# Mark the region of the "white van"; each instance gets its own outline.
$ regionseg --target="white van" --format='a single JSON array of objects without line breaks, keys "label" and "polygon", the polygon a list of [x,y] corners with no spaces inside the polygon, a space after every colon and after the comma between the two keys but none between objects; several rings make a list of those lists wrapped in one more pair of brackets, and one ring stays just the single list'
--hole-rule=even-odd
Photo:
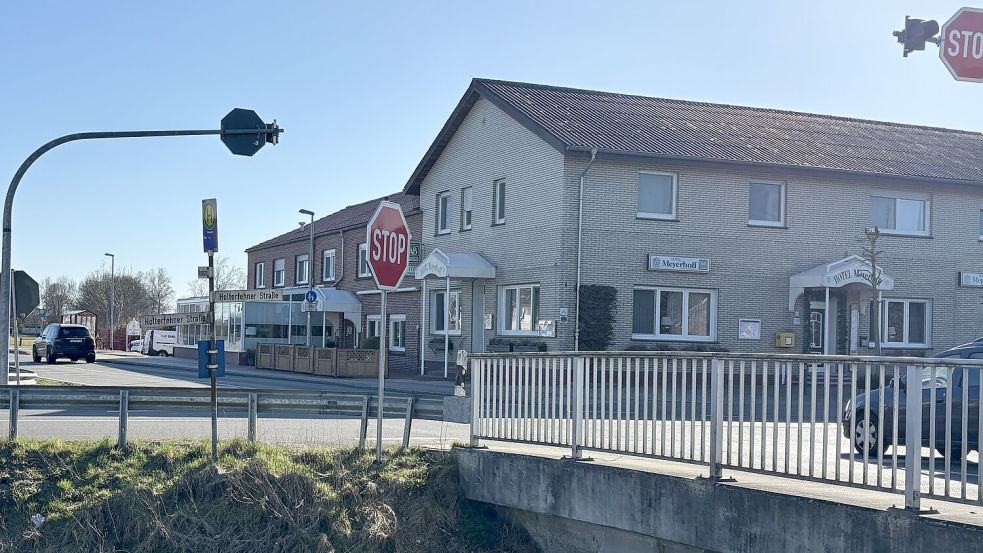
[{"label": "white van", "polygon": [[141,353],[152,356],[158,356],[165,357],[174,355],[174,349],[177,339],[177,331],[153,330],[149,330],[144,337],[141,349]]}]

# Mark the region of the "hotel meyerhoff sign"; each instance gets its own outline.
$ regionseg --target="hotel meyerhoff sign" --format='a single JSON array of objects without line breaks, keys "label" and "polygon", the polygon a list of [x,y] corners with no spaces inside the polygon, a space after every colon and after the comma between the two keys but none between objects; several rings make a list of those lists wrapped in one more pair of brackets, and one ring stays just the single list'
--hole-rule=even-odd
[{"label": "hotel meyerhoff sign", "polygon": [[650,254],[648,257],[648,269],[654,271],[696,272],[697,273],[708,273],[710,269],[710,260],[705,258],[669,256]]},{"label": "hotel meyerhoff sign", "polygon": [[979,273],[959,272],[959,285],[962,287],[983,287],[983,273]]}]

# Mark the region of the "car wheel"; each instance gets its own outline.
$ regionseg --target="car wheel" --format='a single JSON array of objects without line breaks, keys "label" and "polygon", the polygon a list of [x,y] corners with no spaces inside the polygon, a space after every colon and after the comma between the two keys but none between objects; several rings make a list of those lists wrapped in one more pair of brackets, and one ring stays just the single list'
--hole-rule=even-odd
[{"label": "car wheel", "polygon": [[158,354],[159,357],[168,357],[168,353],[165,351],[159,351]]},{"label": "car wheel", "polygon": [[32,349],[32,359],[34,363],[40,363],[41,361],[41,357],[38,353],[36,347],[35,347],[33,348]]},{"label": "car wheel", "polygon": [[[879,429],[877,415],[870,412],[866,420],[862,409],[855,414],[853,434],[853,445],[858,454],[863,455],[866,449],[868,457],[873,457],[877,455],[877,447],[878,433]],[[884,444],[884,450],[887,450],[887,444]]]},{"label": "car wheel", "polygon": [[50,350],[47,353],[46,358],[46,362],[49,364],[53,364],[56,362],[57,358],[58,357],[53,354],[52,354]]},{"label": "car wheel", "polygon": [[95,354],[91,354],[87,356],[86,355],[85,362],[88,363],[93,363],[97,360]]}]

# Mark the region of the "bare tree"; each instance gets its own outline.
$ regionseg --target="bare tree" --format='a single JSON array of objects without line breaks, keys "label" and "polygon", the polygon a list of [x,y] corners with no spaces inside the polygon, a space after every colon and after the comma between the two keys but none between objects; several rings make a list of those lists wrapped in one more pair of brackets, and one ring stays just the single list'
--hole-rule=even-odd
[{"label": "bare tree", "polygon": [[56,279],[46,278],[41,282],[41,304],[45,311],[46,321],[59,321],[63,313],[68,310],[76,303],[77,297],[78,287],[75,281],[66,276],[61,276]]},{"label": "bare tree", "polygon": [[[149,308],[149,303],[147,289],[141,275],[132,273],[128,270],[117,270],[115,276],[115,291],[114,322],[119,326],[125,325],[127,321],[147,312]],[[91,273],[81,281],[78,287],[78,298],[75,306],[80,309],[88,310],[97,314],[101,328],[108,328],[111,291],[111,272],[101,269]]]},{"label": "bare tree", "polygon": [[[244,289],[246,286],[246,274],[244,269],[240,266],[236,266],[232,265],[228,257],[222,257],[215,258],[215,290],[227,290]],[[208,279],[196,279],[188,283],[188,290],[190,295],[196,297],[202,297],[208,294]]]},{"label": "bare tree", "polygon": [[881,280],[881,274],[878,269],[877,262],[877,257],[884,252],[877,249],[877,243],[880,236],[879,228],[877,226],[865,228],[865,241],[862,246],[863,257],[870,267],[870,271],[866,279],[871,291],[871,324],[873,331],[871,338],[876,345],[876,353],[879,357],[882,353],[880,333],[881,332],[880,315],[881,309],[879,287]]},{"label": "bare tree", "polygon": [[166,269],[162,267],[157,267],[149,271],[143,275],[145,285],[147,290],[149,310],[149,314],[158,314],[172,311],[172,303],[175,295],[170,275]]}]

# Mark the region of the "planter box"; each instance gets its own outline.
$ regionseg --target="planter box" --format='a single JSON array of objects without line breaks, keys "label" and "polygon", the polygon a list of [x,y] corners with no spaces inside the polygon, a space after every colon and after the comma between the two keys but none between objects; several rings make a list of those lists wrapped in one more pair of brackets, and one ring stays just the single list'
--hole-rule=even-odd
[{"label": "planter box", "polygon": [[540,346],[532,345],[512,345],[512,352],[521,353],[535,353],[541,351]]},{"label": "planter box", "polygon": [[337,350],[333,348],[319,348],[315,350],[314,365],[314,374],[325,376],[337,376]]},{"label": "planter box", "polygon": [[493,345],[487,345],[486,351],[490,353],[507,353],[512,351],[511,346],[506,344],[505,345],[499,344]]},{"label": "planter box", "polygon": [[295,345],[294,348],[294,371],[300,373],[305,373],[309,374],[313,372],[313,347]]},{"label": "planter box", "polygon": [[[340,377],[361,378],[374,378],[378,376],[378,350],[355,349],[350,350],[338,350],[337,355],[337,363],[336,376]],[[388,378],[388,367],[386,376]]]},{"label": "planter box", "polygon": [[278,370],[293,371],[293,364],[294,358],[292,345],[278,344],[274,346],[274,363],[273,368]]},{"label": "planter box", "polygon": [[256,368],[268,369],[272,369],[274,365],[273,359],[274,359],[274,344],[257,344],[256,363]]}]

